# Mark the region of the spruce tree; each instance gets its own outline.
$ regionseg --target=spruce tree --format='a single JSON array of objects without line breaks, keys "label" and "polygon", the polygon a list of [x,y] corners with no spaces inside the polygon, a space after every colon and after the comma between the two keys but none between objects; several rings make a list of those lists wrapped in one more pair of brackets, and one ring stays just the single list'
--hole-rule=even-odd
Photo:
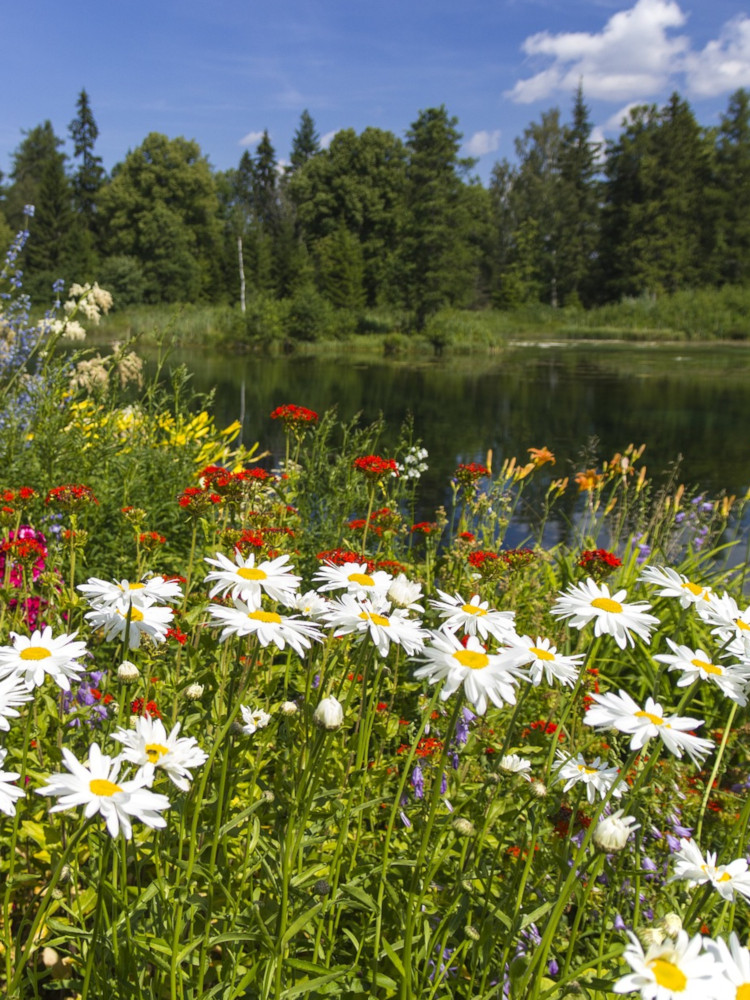
[{"label": "spruce tree", "polygon": [[718,278],[721,282],[740,283],[750,281],[750,95],[747,90],[741,89],[730,96],[727,112],[722,118],[716,145],[716,233],[715,266]]},{"label": "spruce tree", "polygon": [[320,144],[319,137],[316,131],[314,122],[306,108],[301,114],[299,126],[294,136],[290,158],[290,165],[288,172],[293,173],[304,165],[307,161],[320,152]]},{"label": "spruce tree", "polygon": [[101,158],[94,154],[94,148],[99,132],[89,101],[87,92],[84,88],[79,95],[76,107],[77,115],[69,124],[68,129],[74,144],[74,158],[82,160],[73,178],[73,184],[76,206],[83,217],[88,227],[92,229],[95,212],[95,200],[104,178]]}]

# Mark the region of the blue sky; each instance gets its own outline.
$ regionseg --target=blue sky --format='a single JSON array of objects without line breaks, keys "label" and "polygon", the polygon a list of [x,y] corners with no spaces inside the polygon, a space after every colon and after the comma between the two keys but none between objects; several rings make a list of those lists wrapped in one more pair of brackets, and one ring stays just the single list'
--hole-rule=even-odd
[{"label": "blue sky", "polygon": [[422,109],[443,104],[458,118],[466,154],[478,156],[477,174],[486,181],[496,160],[514,155],[513,140],[545,110],[558,105],[566,121],[579,78],[599,137],[614,136],[629,104],[665,101],[673,89],[689,100],[701,124],[717,123],[732,91],[750,85],[750,17],[746,3],[725,0],[343,0],[124,0],[120,3],[83,0],[1,0],[3,96],[0,108],[0,170],[7,174],[22,131],[50,118],[58,135],[65,138],[80,88],[87,89],[100,131],[97,150],[108,170],[151,131],[196,139],[214,167],[235,167],[245,147],[253,151],[262,130],[267,127],[280,160],[286,159],[302,109],[309,108],[321,137],[329,139],[339,128],[376,126],[403,135]]}]

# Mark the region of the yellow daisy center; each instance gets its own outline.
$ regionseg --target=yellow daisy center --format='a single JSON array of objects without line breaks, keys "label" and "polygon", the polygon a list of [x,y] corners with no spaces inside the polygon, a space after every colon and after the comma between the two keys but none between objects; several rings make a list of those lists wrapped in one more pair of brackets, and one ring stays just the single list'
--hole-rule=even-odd
[{"label": "yellow daisy center", "polygon": [[149,759],[150,763],[156,765],[161,757],[169,752],[169,748],[163,745],[155,743],[145,745],[145,751]]},{"label": "yellow daisy center", "polygon": [[389,619],[376,613],[363,612],[359,614],[359,618],[363,620],[369,620],[373,622],[373,624],[380,626],[389,626],[390,624]]},{"label": "yellow daisy center", "polygon": [[725,871],[718,877],[716,881],[721,882],[726,882],[731,881],[732,876],[727,872]]},{"label": "yellow daisy center", "polygon": [[280,614],[273,612],[269,612],[261,610],[256,610],[248,613],[248,618],[266,623],[281,624],[282,620]]},{"label": "yellow daisy center", "polygon": [[736,1000],[750,1000],[750,980],[737,987],[736,992]]},{"label": "yellow daisy center", "polygon": [[461,649],[452,654],[454,659],[463,666],[474,670],[484,669],[490,663],[488,655],[483,652],[465,649]]},{"label": "yellow daisy center", "polygon": [[[136,607],[131,605],[129,613],[131,621],[135,622],[142,621],[144,617],[143,613]],[[118,613],[122,617],[126,619],[128,616],[128,614],[123,612],[118,609]]]},{"label": "yellow daisy center", "polygon": [[695,596],[702,594],[703,588],[697,584],[687,581],[681,584],[682,589],[685,589]]},{"label": "yellow daisy center", "polygon": [[687,979],[683,972],[673,963],[663,958],[656,958],[648,963],[657,984],[675,991],[683,991],[687,985]]},{"label": "yellow daisy center", "polygon": [[555,655],[548,650],[542,649],[538,647],[530,647],[529,651],[538,659],[545,661],[552,661],[555,659]]},{"label": "yellow daisy center", "polygon": [[50,651],[44,647],[34,646],[30,646],[20,652],[20,658],[23,660],[28,660],[35,661],[45,659],[52,655]]},{"label": "yellow daisy center", "polygon": [[471,614],[477,616],[484,616],[487,614],[487,610],[481,608],[476,605],[470,604],[464,604],[461,609],[464,613]]},{"label": "yellow daisy center", "polygon": [[738,629],[738,630],[743,631],[750,631],[750,625],[746,624],[742,619],[738,618],[734,620],[734,623]]},{"label": "yellow daisy center", "polygon": [[252,567],[241,567],[236,570],[238,576],[245,580],[254,581],[262,580],[267,578],[267,574],[263,570]]},{"label": "yellow daisy center", "polygon": [[91,793],[98,796],[110,797],[123,790],[120,786],[106,779],[92,779],[89,785]]},{"label": "yellow daisy center", "polygon": [[374,586],[374,579],[370,575],[362,573],[356,572],[355,573],[349,574],[347,578],[350,582],[357,584],[364,587],[370,587]]},{"label": "yellow daisy center", "polygon": [[663,717],[641,710],[635,713],[635,717],[646,718],[655,725],[659,726],[665,723]]},{"label": "yellow daisy center", "polygon": [[591,600],[591,606],[603,611],[617,614],[622,613],[623,609],[622,605],[616,601],[605,597],[599,597]]},{"label": "yellow daisy center", "polygon": [[723,672],[722,668],[711,663],[697,658],[691,660],[691,664],[707,673],[714,675],[721,675]]},{"label": "yellow daisy center", "polygon": [[583,774],[594,774],[598,773],[596,768],[592,768],[585,765],[577,765],[579,772]]},{"label": "yellow daisy center", "polygon": [[145,588],[145,584],[141,582],[133,582],[128,584],[128,590],[137,590]]}]

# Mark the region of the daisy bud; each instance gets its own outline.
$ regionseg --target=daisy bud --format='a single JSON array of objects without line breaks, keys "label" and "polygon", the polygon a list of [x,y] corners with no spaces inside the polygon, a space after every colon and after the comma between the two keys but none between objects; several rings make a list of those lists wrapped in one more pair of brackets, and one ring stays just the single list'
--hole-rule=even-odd
[{"label": "daisy bud", "polygon": [[422,597],[422,584],[409,581],[404,573],[400,573],[392,582],[386,596],[391,602],[399,607],[408,608]]},{"label": "daisy bud", "polygon": [[619,809],[614,813],[601,819],[594,830],[593,839],[595,846],[606,853],[611,853],[623,850],[632,831],[639,828],[633,817],[629,816],[623,816],[624,809]]},{"label": "daisy bud", "polygon": [[284,701],[280,707],[281,714],[285,716],[292,716],[298,712],[298,707],[295,701]]},{"label": "daisy bud", "polygon": [[50,968],[58,963],[60,959],[58,952],[54,949],[50,947],[44,947],[41,956],[43,964],[46,968]]},{"label": "daisy bud", "polygon": [[118,680],[124,683],[128,683],[133,682],[140,677],[140,672],[137,666],[130,661],[124,660],[119,666],[117,670],[117,676]]},{"label": "daisy bud", "polygon": [[463,836],[472,836],[475,832],[474,824],[469,820],[463,817],[455,817],[452,822],[453,828],[458,835]]},{"label": "daisy bud", "polygon": [[669,912],[661,921],[661,928],[664,932],[666,936],[676,938],[682,929],[683,927],[681,919],[679,915],[673,912]]},{"label": "daisy bud", "polygon": [[530,782],[530,787],[534,795],[539,798],[544,798],[547,794],[547,786],[542,782],[538,780]]},{"label": "daisy bud", "polygon": [[343,724],[344,715],[342,706],[334,696],[330,696],[321,700],[317,706],[313,714],[313,721],[321,728],[331,731],[339,729]]},{"label": "daisy bud", "polygon": [[647,947],[654,945],[659,945],[664,941],[665,935],[661,929],[654,927],[646,927],[639,930],[638,935],[642,943]]},{"label": "daisy bud", "polygon": [[326,879],[322,878],[316,881],[313,887],[313,892],[317,895],[322,896],[326,896],[330,893],[331,889],[330,883]]},{"label": "daisy bud", "polygon": [[192,683],[185,689],[185,696],[187,699],[192,701],[200,699],[203,694],[204,689],[203,685],[196,683]]},{"label": "daisy bud", "polygon": [[479,941],[481,936],[477,928],[472,925],[467,925],[464,929],[464,933],[470,940],[475,941]]}]

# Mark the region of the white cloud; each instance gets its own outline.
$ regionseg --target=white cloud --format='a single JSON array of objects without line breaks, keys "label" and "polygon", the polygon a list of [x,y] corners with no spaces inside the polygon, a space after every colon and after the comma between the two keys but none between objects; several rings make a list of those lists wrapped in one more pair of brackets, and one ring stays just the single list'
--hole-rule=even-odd
[{"label": "white cloud", "polygon": [[499,143],[501,134],[501,130],[486,131],[488,130],[481,130],[474,133],[468,141],[463,144],[463,148],[470,156],[479,157],[495,151],[499,148]]},{"label": "white cloud", "polygon": [[686,61],[686,77],[689,90],[700,97],[711,97],[743,87],[750,87],[750,17],[740,15],[728,22],[723,26],[718,39],[710,41],[701,52],[689,54]]},{"label": "white cloud", "polygon": [[320,139],[320,145],[322,149],[326,149],[329,147],[332,140],[339,130],[332,130],[325,133]]},{"label": "white cloud", "polygon": [[690,45],[688,36],[667,34],[684,25],[686,17],[675,0],[638,0],[632,8],[613,14],[600,33],[572,32],[554,34],[544,31],[531,36],[523,43],[523,50],[528,56],[552,58],[553,64],[528,79],[518,81],[509,94],[516,102],[527,103],[548,97],[556,91],[573,92],[582,79],[587,97],[619,101],[647,97],[664,88],[675,71],[680,69]]},{"label": "white cloud", "polygon": [[251,131],[238,141],[240,146],[252,146],[258,143],[263,136],[263,131]]}]

